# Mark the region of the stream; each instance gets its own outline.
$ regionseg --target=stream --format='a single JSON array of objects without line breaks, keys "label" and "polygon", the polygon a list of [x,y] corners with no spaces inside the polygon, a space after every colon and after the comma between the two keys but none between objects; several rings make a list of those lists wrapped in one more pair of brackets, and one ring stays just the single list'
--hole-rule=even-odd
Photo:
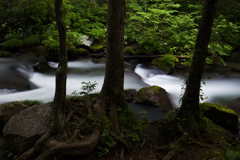
[{"label": "stream", "polygon": [[[55,73],[58,63],[52,62],[48,62],[52,69],[45,73],[34,72],[32,65],[40,60],[34,56],[30,55],[18,58],[0,58],[0,104],[12,101],[18,101],[28,99],[34,100],[36,99],[45,102],[52,101],[55,90]],[[173,75],[165,75],[162,71],[157,68],[148,66],[143,64],[139,64],[135,65],[134,62],[129,61],[125,63],[125,72],[124,89],[134,89],[139,90],[140,88],[152,85],[157,85],[165,89],[169,93],[174,104],[177,106],[180,98],[182,85],[186,74],[183,70],[176,70]],[[204,93],[208,98],[206,101],[213,103],[219,101],[232,102],[235,98],[240,97],[240,73],[229,72],[229,69],[223,68],[217,68],[209,70],[204,75],[204,77],[211,77],[211,79],[204,78],[205,84],[202,88]],[[82,82],[95,81],[98,83],[94,92],[100,92],[104,80],[105,64],[97,64],[93,63],[91,58],[86,59],[81,59],[69,62],[68,65],[67,94],[70,94],[74,91],[81,92]],[[132,103],[129,103],[131,109],[136,113],[138,113],[144,110],[148,112],[148,119],[151,121],[164,117],[165,113],[162,109],[149,106]],[[14,78],[19,78],[19,81],[23,79],[31,84],[31,90],[20,92],[13,88],[1,88],[1,82],[11,81]],[[11,82],[16,84],[18,81]]]}]

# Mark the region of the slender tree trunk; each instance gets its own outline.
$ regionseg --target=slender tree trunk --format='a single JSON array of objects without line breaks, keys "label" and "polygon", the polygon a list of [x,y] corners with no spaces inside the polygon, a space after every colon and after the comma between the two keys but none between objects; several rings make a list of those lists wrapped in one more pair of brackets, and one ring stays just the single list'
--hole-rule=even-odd
[{"label": "slender tree trunk", "polygon": [[108,0],[108,6],[107,29],[107,58],[104,83],[100,95],[100,99],[105,99],[107,105],[110,109],[109,118],[113,125],[113,131],[118,132],[120,131],[119,127],[117,107],[121,105],[121,101],[125,100],[123,99],[124,74],[124,57],[123,53],[124,45],[124,28],[125,6],[125,0]]},{"label": "slender tree trunk", "polygon": [[198,34],[196,41],[194,53],[191,67],[188,78],[186,82],[186,87],[185,92],[182,98],[182,104],[180,108],[179,115],[181,117],[183,117],[190,120],[191,117],[194,117],[195,121],[199,119],[199,97],[201,82],[202,74],[204,66],[208,48],[211,32],[212,27],[217,6],[217,4],[218,0],[206,0],[203,12],[202,18],[199,29]]},{"label": "slender tree trunk", "polygon": [[59,127],[60,129],[63,125],[62,123],[63,119],[65,119],[64,113],[66,106],[66,89],[67,69],[67,58],[66,39],[66,28],[63,20],[62,9],[62,0],[55,0],[54,8],[55,10],[55,16],[58,29],[59,37],[59,63],[58,68],[56,72],[56,85],[54,101],[54,107],[57,109],[58,113]]}]

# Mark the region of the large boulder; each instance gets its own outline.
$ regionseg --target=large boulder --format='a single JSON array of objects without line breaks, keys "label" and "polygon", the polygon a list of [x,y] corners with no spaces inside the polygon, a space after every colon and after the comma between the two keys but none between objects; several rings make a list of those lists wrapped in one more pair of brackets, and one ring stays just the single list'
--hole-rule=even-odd
[{"label": "large boulder", "polygon": [[4,126],[10,118],[16,114],[25,109],[29,107],[24,104],[18,101],[14,101],[16,102],[12,102],[1,104],[0,107],[0,129],[2,130]]},{"label": "large boulder", "polygon": [[233,133],[236,134],[239,132],[239,127],[238,116],[232,109],[228,108],[226,108],[211,104],[212,103],[203,103],[199,105],[201,106],[199,107],[203,108],[204,112],[204,116],[205,116],[215,123],[216,124]]},{"label": "large boulder", "polygon": [[52,102],[51,102],[41,105],[36,105],[28,108],[22,111],[15,115],[8,121],[4,127],[3,131],[3,135],[6,141],[7,147],[8,150],[14,153],[19,155],[31,148],[40,137],[49,129],[53,116],[53,111]]},{"label": "large boulder", "polygon": [[154,106],[163,108],[165,110],[169,110],[173,109],[173,106],[169,98],[169,96],[167,92],[163,88],[153,85],[155,86],[141,88],[137,93],[135,100],[138,103],[140,103]]},{"label": "large boulder", "polygon": [[95,39],[93,43],[91,44],[89,48],[90,48],[90,50],[96,53],[98,52],[102,52],[103,51],[103,47],[104,47],[102,43],[100,42],[102,41],[100,41],[96,39]]},{"label": "large boulder", "polygon": [[89,55],[89,51],[87,49],[81,48],[77,48],[73,45],[71,46],[69,46],[67,51],[68,55],[68,59],[72,60],[70,59],[76,59],[80,56],[88,56]]}]

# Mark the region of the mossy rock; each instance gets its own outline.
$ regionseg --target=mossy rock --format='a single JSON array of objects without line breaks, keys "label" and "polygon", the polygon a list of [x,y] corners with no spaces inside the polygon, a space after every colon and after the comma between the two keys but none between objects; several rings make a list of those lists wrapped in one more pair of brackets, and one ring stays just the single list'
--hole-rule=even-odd
[{"label": "mossy rock", "polygon": [[132,55],[133,53],[133,51],[131,47],[129,46],[127,47],[125,47],[124,50],[124,55]]},{"label": "mossy rock", "polygon": [[34,70],[37,71],[41,72],[41,73],[45,72],[51,68],[48,63],[46,59],[43,60],[39,62],[34,66]]},{"label": "mossy rock", "polygon": [[14,38],[15,39],[11,39],[3,43],[3,50],[10,51],[14,51],[22,47],[23,47],[23,42],[21,40]]},{"label": "mossy rock", "polygon": [[0,57],[11,57],[13,54],[10,52],[6,51],[2,51],[0,54]]},{"label": "mossy rock", "polygon": [[156,58],[152,60],[150,64],[154,66],[156,66],[160,69],[161,69],[167,72],[168,75],[172,74],[174,72],[175,68],[175,63],[177,59],[174,56],[168,55],[166,56],[165,56],[162,58]]},{"label": "mossy rock", "polygon": [[68,52],[67,50],[68,54],[68,58],[71,59],[76,59],[80,56],[85,56],[89,55],[89,51],[86,49],[81,48],[77,49],[73,44],[72,46],[68,47]]},{"label": "mossy rock", "polygon": [[80,48],[78,49],[80,52],[80,56],[88,56],[89,55],[89,51],[86,49]]},{"label": "mossy rock", "polygon": [[93,61],[95,63],[100,63],[105,64],[106,62],[106,58],[104,57],[100,58],[94,58]]},{"label": "mossy rock", "polygon": [[72,46],[68,46],[67,55],[68,53],[68,58],[71,59],[77,59],[80,55],[80,50],[78,49],[73,45]]},{"label": "mossy rock", "polygon": [[103,45],[100,41],[96,40],[95,39],[93,44],[90,45],[92,46],[88,47],[94,52],[98,52],[102,51],[104,46]]},{"label": "mossy rock", "polygon": [[200,103],[200,108],[204,111],[204,115],[216,124],[233,133],[236,134],[239,132],[239,127],[238,116],[232,109],[228,108],[226,108],[211,104],[212,103],[202,103],[201,105]]},{"label": "mossy rock", "polygon": [[149,87],[145,87],[140,89],[137,93],[135,100],[138,103],[140,103],[154,106],[163,108],[165,110],[172,110],[173,108],[173,106],[169,98],[169,96],[167,92],[162,88],[158,86],[153,86]]},{"label": "mossy rock", "polygon": [[195,157],[194,160],[226,160],[226,159],[224,155],[224,151],[220,149],[211,149],[207,150],[200,154]]}]

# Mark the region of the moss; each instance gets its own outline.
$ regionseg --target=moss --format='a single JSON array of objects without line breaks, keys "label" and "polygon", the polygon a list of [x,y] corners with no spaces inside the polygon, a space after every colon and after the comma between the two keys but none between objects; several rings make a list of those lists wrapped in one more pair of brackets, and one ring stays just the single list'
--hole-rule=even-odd
[{"label": "moss", "polygon": [[232,110],[228,108],[224,108],[213,104],[207,103],[202,103],[201,105],[200,103],[200,108],[203,113],[203,115],[210,119],[211,120],[216,124],[233,133],[238,133],[239,129],[238,119],[238,115]]},{"label": "moss", "polygon": [[11,57],[13,54],[10,52],[6,51],[2,51],[0,54],[0,57]]},{"label": "moss", "polygon": [[133,51],[131,47],[129,46],[127,47],[125,47],[124,50],[124,55],[132,55],[133,53]]},{"label": "moss", "polygon": [[28,106],[39,105],[43,104],[43,102],[39,100],[30,100],[26,99],[26,100],[21,101],[22,103]]},{"label": "moss", "polygon": [[36,37],[32,36],[31,36],[27,38],[23,40],[23,41],[27,47],[32,47],[37,45],[40,44],[40,39]]},{"label": "moss", "polygon": [[14,38],[15,39],[11,39],[3,43],[3,50],[11,51],[15,51],[15,50],[20,48],[23,47],[23,42],[21,40]]},{"label": "moss", "polygon": [[67,51],[68,53],[68,58],[71,59],[75,59],[79,57],[80,56],[85,56],[89,54],[89,51],[85,49],[81,48],[77,49],[74,45],[70,46],[69,46]]},{"label": "moss", "polygon": [[98,43],[95,43],[91,45],[90,48],[92,50],[97,51],[101,50],[104,46],[103,45]]},{"label": "moss", "polygon": [[170,55],[167,55],[162,58],[156,58],[152,60],[150,64],[158,67],[158,68],[168,72],[168,74],[172,74],[174,71],[175,67],[175,63],[177,60],[174,56]]},{"label": "moss", "polygon": [[236,113],[236,112],[229,108],[227,108],[223,106],[222,107],[219,103],[213,104],[205,102],[203,103],[201,103],[200,106],[201,108],[205,110],[205,111],[209,109],[209,107],[214,107],[219,110],[225,112],[232,114],[238,115]]},{"label": "moss", "polygon": [[78,50],[73,44],[72,46],[68,46],[67,52],[69,60],[70,59],[75,59],[79,57],[80,55],[80,50]]},{"label": "moss", "polygon": [[78,49],[80,52],[80,56],[87,56],[89,53],[90,52],[86,49],[80,48]]},{"label": "moss", "polygon": [[141,103],[151,105],[158,107],[162,107],[164,110],[168,110],[172,109],[172,105],[169,100],[167,96],[167,95],[166,91],[162,88],[158,86],[153,86],[149,87],[144,87],[142,88],[138,91],[135,99],[137,103]]}]

